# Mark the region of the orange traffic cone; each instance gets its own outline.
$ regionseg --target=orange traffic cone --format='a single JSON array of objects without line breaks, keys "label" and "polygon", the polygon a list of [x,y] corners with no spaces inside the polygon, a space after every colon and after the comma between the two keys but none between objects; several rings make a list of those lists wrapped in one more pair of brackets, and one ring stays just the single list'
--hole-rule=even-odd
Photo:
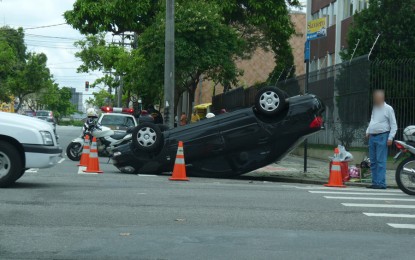
[{"label": "orange traffic cone", "polygon": [[323,186],[332,187],[347,187],[343,184],[343,180],[341,170],[341,164],[339,160],[338,161],[338,157],[339,151],[337,147],[335,150],[335,156],[332,162],[329,179],[328,183]]},{"label": "orange traffic cone", "polygon": [[90,144],[89,135],[86,135],[85,137],[84,146],[83,144],[83,149],[80,161],[81,162],[77,165],[79,166],[86,167],[88,164],[90,149]]},{"label": "orange traffic cone", "polygon": [[187,181],[189,180],[186,175],[186,171],[184,154],[183,149],[183,142],[181,141],[179,141],[179,143],[176,157],[175,162],[174,169],[172,175],[172,177],[168,179],[170,180],[173,181]]},{"label": "orange traffic cone", "polygon": [[90,152],[87,168],[82,172],[89,173],[102,173],[104,172],[100,170],[99,163],[97,146],[96,141],[96,137],[93,137],[93,139]]}]

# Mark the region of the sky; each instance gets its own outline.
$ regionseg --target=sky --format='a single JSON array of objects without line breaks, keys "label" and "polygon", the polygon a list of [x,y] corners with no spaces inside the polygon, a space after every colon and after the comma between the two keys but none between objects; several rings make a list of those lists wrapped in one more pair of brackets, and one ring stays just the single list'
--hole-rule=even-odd
[{"label": "sky", "polygon": [[[77,92],[83,92],[85,101],[92,92],[85,92],[85,81],[92,82],[100,76],[101,72],[93,72],[89,74],[80,74],[75,71],[81,63],[74,55],[78,50],[73,46],[74,42],[83,38],[81,34],[70,26],[66,24],[63,15],[64,12],[71,9],[75,0],[0,0],[0,26],[6,25],[15,28],[21,27],[25,28],[25,39],[28,51],[47,54],[48,60],[48,66],[56,81],[60,87],[72,87],[77,89]],[[43,26],[56,25],[61,23],[63,25],[34,29],[29,28]]]}]

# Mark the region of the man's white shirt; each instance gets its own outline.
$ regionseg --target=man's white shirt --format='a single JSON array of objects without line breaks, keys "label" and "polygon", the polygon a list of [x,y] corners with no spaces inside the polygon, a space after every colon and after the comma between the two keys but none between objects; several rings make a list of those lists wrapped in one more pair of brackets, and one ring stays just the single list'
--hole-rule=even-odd
[{"label": "man's white shirt", "polygon": [[393,140],[396,134],[397,130],[397,125],[394,111],[392,107],[385,102],[383,106],[374,106],[372,111],[371,120],[365,134],[378,134],[382,133],[389,132],[388,140]]}]

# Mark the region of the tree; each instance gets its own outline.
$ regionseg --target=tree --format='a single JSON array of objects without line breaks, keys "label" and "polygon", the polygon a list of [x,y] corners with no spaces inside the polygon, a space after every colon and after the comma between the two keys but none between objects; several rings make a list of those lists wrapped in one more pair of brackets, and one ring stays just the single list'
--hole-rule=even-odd
[{"label": "tree", "polygon": [[350,30],[347,41],[348,41],[349,49],[342,53],[342,58],[347,60],[351,58],[353,48],[360,38],[359,44],[356,50],[355,57],[368,54],[379,32],[380,34],[379,39],[372,52],[371,59],[377,59],[382,60],[400,58],[415,58],[415,32],[412,25],[415,24],[415,11],[414,13],[415,0],[369,0],[369,4],[368,8],[354,15],[353,25]]},{"label": "tree", "polygon": [[114,95],[110,94],[110,93],[103,89],[98,92],[93,93],[94,97],[95,98],[90,98],[85,102],[89,105],[100,108],[101,107],[108,105],[109,105],[109,101],[113,100],[114,99]]},{"label": "tree", "polygon": [[[241,72],[236,69],[234,57],[238,56],[249,57],[257,47],[261,47],[273,50],[279,66],[283,68],[289,68],[293,63],[293,59],[290,46],[288,42],[294,30],[290,20],[287,5],[299,5],[299,1],[271,0],[234,0],[228,1],[210,0],[198,1],[176,0],[176,55],[176,67],[179,71],[176,76],[180,93],[187,89],[191,95],[193,91],[188,85],[196,86],[202,74],[206,77],[221,83],[227,88],[236,83],[236,78]],[[152,0],[135,1],[131,0],[114,0],[106,1],[76,0],[73,9],[64,13],[65,20],[84,35],[104,33],[111,33],[117,35],[127,32],[134,32],[139,38],[139,45],[140,50],[131,52],[128,58],[130,62],[124,63],[126,73],[123,82],[131,85],[130,91],[139,91],[150,97],[157,97],[161,95],[164,60],[162,60],[164,44],[164,23],[165,2]],[[214,40],[221,36],[221,43],[215,42],[217,50],[213,47],[207,46],[213,42],[205,35],[214,36]],[[236,39],[238,43],[238,50],[234,49]],[[186,55],[186,59],[182,60],[180,54]],[[214,66],[221,61],[221,67]],[[195,58],[189,63],[191,55]],[[151,44],[145,47],[140,44]],[[227,47],[231,50],[224,52]],[[208,27],[205,23],[212,23]],[[196,71],[191,69],[199,67]],[[205,51],[206,46],[210,51]],[[209,60],[213,58],[217,61]]]},{"label": "tree", "polygon": [[33,53],[29,53],[27,59],[26,63],[24,63],[22,67],[17,69],[13,77],[8,79],[8,84],[11,94],[19,99],[19,102],[17,106],[16,111],[18,111],[23,103],[26,97],[30,94],[36,93],[49,86],[52,84],[52,77],[49,70],[46,65],[47,59],[46,55],[42,53],[40,54]]},{"label": "tree", "polygon": [[10,102],[11,92],[7,83],[9,79],[15,74],[15,70],[22,66],[25,62],[26,56],[26,47],[24,43],[24,37],[23,30],[20,28],[16,30],[6,26],[0,28],[0,100]]},{"label": "tree", "polygon": [[[222,22],[219,6],[211,3],[205,3],[197,1],[188,1],[184,3],[176,5],[176,32],[175,45],[176,67],[176,105],[183,92],[187,91],[190,96],[190,100],[194,100],[194,93],[199,82],[202,78],[207,79],[219,80],[225,85],[235,84],[237,77],[240,73],[235,64],[235,59],[243,54],[244,46],[244,41],[238,37],[236,30],[228,26]],[[141,36],[139,42],[139,50],[145,61],[145,66],[139,76],[140,84],[150,86],[154,89],[161,89],[164,70],[164,36],[165,30],[164,21],[165,13],[160,13],[155,23],[146,30]]]}]

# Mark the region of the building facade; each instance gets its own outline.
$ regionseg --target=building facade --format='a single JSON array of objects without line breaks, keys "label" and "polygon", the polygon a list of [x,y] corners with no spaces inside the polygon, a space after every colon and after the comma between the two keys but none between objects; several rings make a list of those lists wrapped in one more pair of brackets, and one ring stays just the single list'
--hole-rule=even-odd
[{"label": "building facade", "polygon": [[83,93],[79,92],[78,91],[77,93],[75,88],[70,88],[72,96],[71,97],[70,102],[75,106],[76,110],[80,112],[84,112],[83,97]]},{"label": "building facade", "polygon": [[353,18],[353,14],[367,8],[368,4],[368,0],[307,0],[307,22],[313,20],[326,17],[327,19],[327,36],[323,38],[310,41],[310,71],[314,71],[343,62],[342,61],[340,55],[341,50],[349,47],[347,43],[347,37]]},{"label": "building facade", "polygon": [[[276,65],[273,51],[266,51],[260,48],[258,48],[254,53],[250,59],[244,60],[239,60],[236,62],[239,69],[243,70],[244,74],[238,78],[238,86],[248,87],[257,83],[261,83],[267,80]],[[292,12],[290,15],[292,22],[295,28],[295,33],[290,40],[290,44],[293,52],[296,75],[301,75],[305,73],[304,56],[304,43],[306,39],[306,14],[303,12]],[[194,105],[206,103],[210,103],[213,95],[215,95],[223,93],[223,86],[217,85],[216,87],[212,81],[201,81],[196,91]],[[278,77],[278,75],[274,75],[273,78],[275,81]]]}]

